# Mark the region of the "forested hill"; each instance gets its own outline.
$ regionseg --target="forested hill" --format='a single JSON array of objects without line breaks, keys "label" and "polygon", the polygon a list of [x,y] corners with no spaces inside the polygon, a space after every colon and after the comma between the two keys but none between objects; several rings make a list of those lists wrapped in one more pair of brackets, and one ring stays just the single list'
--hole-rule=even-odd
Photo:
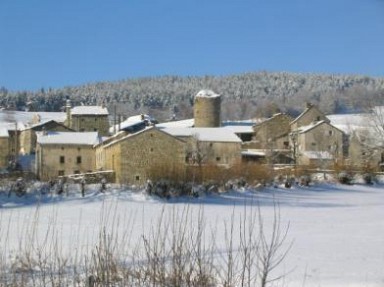
[{"label": "forested hill", "polygon": [[65,99],[71,99],[73,105],[92,105],[104,103],[108,106],[111,114],[115,112],[124,116],[140,113],[148,113],[163,121],[167,119],[174,114],[180,119],[192,117],[193,96],[201,89],[210,89],[222,95],[223,100],[222,111],[222,120],[229,120],[246,119],[258,116],[269,116],[279,110],[295,115],[302,111],[307,101],[317,105],[326,113],[356,112],[369,105],[384,105],[384,78],[377,78],[362,76],[305,74],[258,72],[226,76],[185,77],[169,76],[129,79],[112,82],[100,82],[58,89],[43,88],[34,92],[30,91],[10,92],[4,88],[0,88],[0,104],[3,108],[12,110],[60,111],[65,104]]}]

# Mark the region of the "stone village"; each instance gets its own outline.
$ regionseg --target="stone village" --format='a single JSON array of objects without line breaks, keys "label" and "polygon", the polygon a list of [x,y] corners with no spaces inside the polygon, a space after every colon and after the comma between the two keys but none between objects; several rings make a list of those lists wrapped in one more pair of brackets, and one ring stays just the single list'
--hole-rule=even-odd
[{"label": "stone village", "polygon": [[142,185],[153,176],[154,171],[164,174],[185,174],[188,167],[206,165],[218,167],[224,170],[236,164],[258,163],[263,164],[324,168],[330,168],[337,164],[346,164],[362,168],[368,167],[379,171],[384,161],[383,139],[377,135],[370,113],[349,115],[325,115],[315,106],[307,103],[300,115],[295,118],[283,113],[278,113],[267,119],[256,119],[233,122],[222,121],[220,113],[221,96],[209,90],[201,90],[194,98],[194,119],[158,123],[148,115],[134,115],[123,121],[111,121],[111,116],[105,106],[72,106],[68,99],[65,112],[36,112],[0,111],[0,168],[4,170],[17,166],[34,173],[39,180],[44,181],[54,180],[59,177],[66,177],[100,173],[108,174],[110,181],[122,184]]}]

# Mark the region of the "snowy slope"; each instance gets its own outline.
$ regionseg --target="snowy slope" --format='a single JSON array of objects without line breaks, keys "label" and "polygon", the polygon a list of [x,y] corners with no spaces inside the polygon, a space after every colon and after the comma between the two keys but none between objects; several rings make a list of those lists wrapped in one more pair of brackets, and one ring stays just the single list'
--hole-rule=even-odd
[{"label": "snowy slope", "polygon": [[260,206],[266,226],[272,223],[275,202],[279,205],[282,227],[289,225],[288,237],[285,247],[292,243],[292,247],[286,259],[275,274],[286,274],[277,286],[384,286],[384,186],[379,184],[373,186],[361,185],[346,186],[322,183],[307,188],[296,186],[292,189],[272,188],[257,192],[238,191],[219,195],[210,195],[198,198],[180,198],[167,201],[149,197],[139,191],[119,190],[110,188],[106,194],[98,194],[92,186],[88,186],[86,198],[81,198],[77,189],[72,189],[69,196],[48,195],[38,199],[31,195],[26,198],[6,197],[5,194],[0,195],[0,207],[1,231],[8,230],[7,235],[2,232],[0,239],[2,250],[12,254],[29,241],[27,227],[38,223],[37,241],[43,241],[48,228],[56,227],[59,233],[64,252],[86,252],[97,242],[98,229],[105,224],[110,227],[114,221],[122,234],[129,224],[133,231],[132,238],[140,238],[141,234],[146,233],[158,219],[162,212],[189,207],[194,214],[202,209],[208,226],[215,226],[217,230],[216,243],[221,249],[225,249],[224,224],[229,222],[233,211],[235,220],[239,221],[244,212],[244,203],[253,208]]}]

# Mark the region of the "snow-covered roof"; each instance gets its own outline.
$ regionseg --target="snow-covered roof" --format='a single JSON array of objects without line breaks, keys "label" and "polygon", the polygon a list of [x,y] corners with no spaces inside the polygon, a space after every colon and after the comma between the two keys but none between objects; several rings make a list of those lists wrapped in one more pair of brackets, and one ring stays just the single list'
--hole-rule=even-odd
[{"label": "snow-covered roof", "polygon": [[226,122],[222,122],[222,128],[228,129],[237,134],[252,133],[254,133],[253,127],[255,124],[255,122],[253,121],[224,121]]},{"label": "snow-covered roof", "polygon": [[196,94],[195,98],[196,97],[208,97],[210,98],[219,97],[221,96],[211,90],[207,89],[204,89],[200,91]]},{"label": "snow-covered roof", "polygon": [[228,129],[222,128],[163,128],[161,130],[173,136],[178,137],[187,137],[196,136],[199,141],[220,142],[236,142],[241,143],[241,140],[235,133]]},{"label": "snow-covered roof", "polygon": [[155,119],[154,119],[148,115],[144,114],[146,115],[140,115],[132,116],[128,118],[119,124],[116,125],[111,127],[108,131],[112,134],[115,130],[117,131],[126,129],[130,127],[134,127],[135,125],[139,125],[143,123],[151,123],[155,121]]},{"label": "snow-covered roof", "polygon": [[192,128],[194,125],[194,119],[187,119],[185,120],[173,121],[156,124],[156,127],[161,128]]},{"label": "snow-covered roof", "polygon": [[37,142],[41,144],[56,144],[77,145],[94,145],[99,143],[100,139],[97,132],[49,132],[45,134],[42,132],[38,133]]},{"label": "snow-covered roof", "polygon": [[333,159],[333,158],[332,154],[327,151],[303,151],[302,154],[308,158],[311,159],[325,159],[330,160],[328,159]]},{"label": "snow-covered roof", "polygon": [[325,123],[325,121],[320,121],[312,123],[311,124],[306,126],[302,126],[298,129],[299,133],[305,133],[314,128],[320,125]]},{"label": "snow-covered roof", "polygon": [[0,137],[9,137],[8,129],[4,128],[0,128]]},{"label": "snow-covered roof", "polygon": [[19,130],[24,129],[32,124],[32,123],[37,115],[40,119],[40,122],[46,122],[50,120],[53,120],[57,122],[62,123],[66,120],[66,113],[60,112],[32,112],[14,111],[0,110],[0,127],[4,127],[10,130],[15,130],[15,123],[17,123],[17,129]]},{"label": "snow-covered roof", "polygon": [[327,117],[331,122],[331,124],[344,132],[344,133],[349,134],[356,130],[369,128],[372,124],[369,118],[369,114],[365,114],[361,113],[363,114],[340,114],[328,115]]},{"label": "snow-covered roof", "polygon": [[76,106],[71,109],[71,114],[74,115],[109,115],[107,108],[102,106]]}]

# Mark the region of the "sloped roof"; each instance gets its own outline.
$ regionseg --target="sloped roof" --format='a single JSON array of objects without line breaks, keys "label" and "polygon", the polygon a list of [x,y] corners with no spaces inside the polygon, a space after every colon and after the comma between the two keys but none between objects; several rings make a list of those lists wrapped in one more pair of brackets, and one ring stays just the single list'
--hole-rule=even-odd
[{"label": "sloped roof", "polygon": [[71,129],[63,124],[64,123],[57,122],[54,120],[48,120],[46,121],[37,123],[30,126],[26,126],[24,129],[24,130],[33,129],[44,126],[50,123],[54,123],[61,126],[66,128],[71,131],[73,129]]},{"label": "sloped roof", "polygon": [[54,144],[77,145],[94,145],[100,142],[100,139],[97,132],[47,132],[46,134],[42,133],[38,133],[37,142],[43,145],[50,144]]},{"label": "sloped roof", "polygon": [[300,119],[311,110],[314,109],[316,110],[326,118],[328,117],[326,116],[314,105],[311,105],[305,109],[300,115],[293,120],[290,124],[294,124],[296,122]]},{"label": "sloped roof", "polygon": [[311,123],[310,125],[304,126],[299,127],[298,132],[301,133],[305,133],[315,128],[316,127],[321,125],[325,123],[325,121],[319,121],[317,122]]},{"label": "sloped roof", "polygon": [[369,114],[333,114],[335,115],[330,115],[326,116],[330,119],[332,125],[343,131],[344,133],[349,134],[350,134],[355,130],[370,128],[372,124],[369,118]]},{"label": "sloped roof", "polygon": [[318,121],[306,126],[303,126],[299,127],[298,132],[301,133],[305,133],[323,124],[325,124],[334,128],[340,131],[340,132],[344,132],[343,131],[329,123],[330,122],[324,121]]},{"label": "sloped roof", "polygon": [[254,133],[253,126],[257,123],[254,121],[249,120],[247,121],[226,121],[222,122],[222,128],[224,128],[228,129],[237,134],[252,133]]},{"label": "sloped roof", "polygon": [[112,134],[114,132],[114,128],[116,131],[130,129],[128,128],[133,127],[144,124],[145,125],[148,123],[152,123],[156,121],[156,120],[151,117],[150,116],[145,114],[146,115],[140,115],[132,116],[128,118],[119,124],[117,124],[113,126],[109,129],[109,132]]},{"label": "sloped roof", "polygon": [[172,134],[167,133],[162,129],[157,128],[154,126],[148,126],[143,129],[134,133],[131,133],[127,134],[123,132],[117,134],[107,139],[105,144],[104,147],[107,147],[128,139],[133,138],[139,135],[148,131],[153,130],[160,132],[170,137],[172,137],[176,140],[181,142],[185,142],[184,141],[178,138],[171,135]]},{"label": "sloped roof", "polygon": [[163,131],[177,137],[189,137],[196,136],[199,141],[218,142],[235,142],[242,143],[241,139],[232,131],[228,129],[224,128],[162,128]]},{"label": "sloped roof", "polygon": [[194,125],[194,120],[193,118],[191,119],[181,120],[177,121],[173,121],[156,124],[156,127],[161,128],[192,128]]},{"label": "sloped roof", "polygon": [[106,107],[98,106],[76,106],[71,109],[71,115],[109,115],[108,111]]},{"label": "sloped roof", "polygon": [[0,113],[0,122],[9,122],[7,123],[21,122],[25,124],[25,125],[33,121],[33,117],[37,115],[39,115],[40,118],[42,122],[49,120],[54,120],[57,122],[64,122],[66,119],[66,113],[62,112],[33,112],[15,111],[1,110]]}]

